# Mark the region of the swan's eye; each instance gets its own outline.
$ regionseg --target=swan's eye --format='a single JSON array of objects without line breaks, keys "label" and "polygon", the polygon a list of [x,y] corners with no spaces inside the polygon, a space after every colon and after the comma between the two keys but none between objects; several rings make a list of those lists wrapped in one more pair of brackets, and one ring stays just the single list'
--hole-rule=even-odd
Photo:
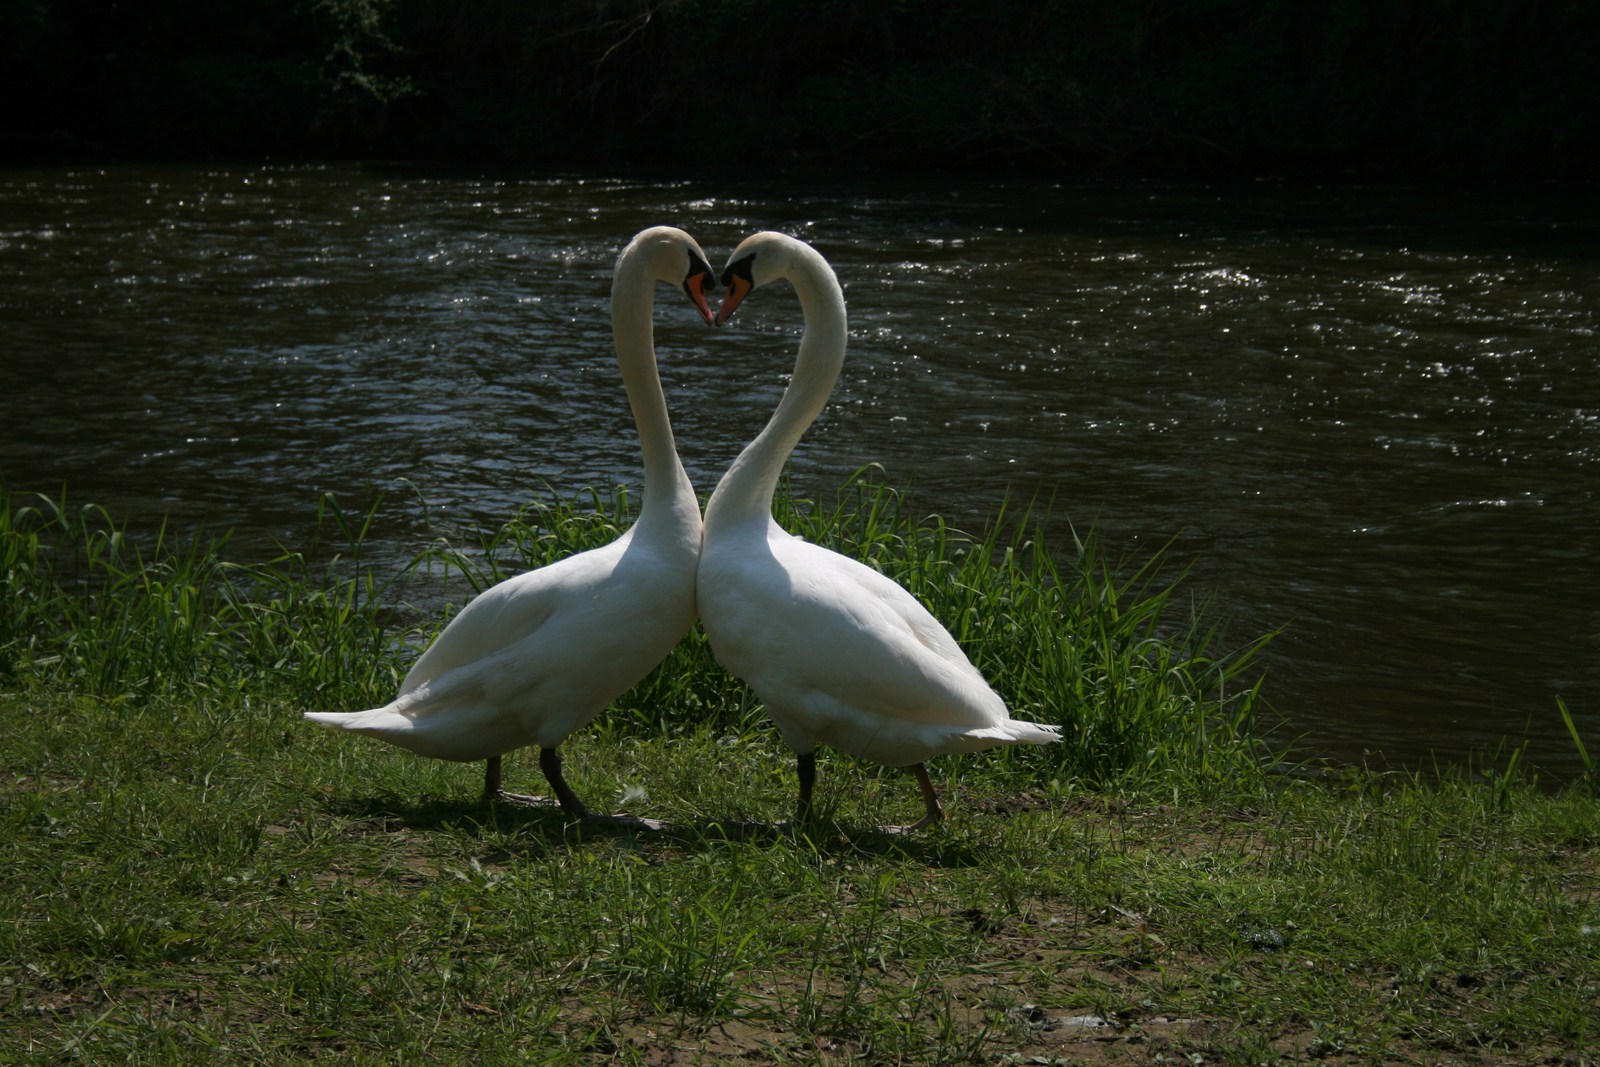
[{"label": "swan's eye", "polygon": [[733,280],[736,276],[753,285],[753,262],[755,258],[755,253],[751,253],[738,260],[727,265],[721,278],[721,283],[724,288],[731,288]]},{"label": "swan's eye", "polygon": [[715,281],[715,274],[709,263],[695,253],[690,252],[688,272],[685,277],[685,283],[697,275],[705,275],[708,280],[708,287],[714,287]]}]

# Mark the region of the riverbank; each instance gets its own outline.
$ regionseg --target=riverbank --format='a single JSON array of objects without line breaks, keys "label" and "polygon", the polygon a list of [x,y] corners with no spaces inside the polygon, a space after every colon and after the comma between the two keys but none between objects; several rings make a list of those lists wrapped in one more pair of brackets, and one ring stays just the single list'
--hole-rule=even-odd
[{"label": "riverbank", "polygon": [[[225,542],[138,538],[96,509],[8,495],[0,528],[1,924],[0,1058],[7,1062],[373,1062],[1238,1063],[1584,1063],[1600,1041],[1600,813],[1590,784],[1551,795],[1516,768],[1448,770],[1432,780],[1363,774],[1311,779],[1281,772],[1258,739],[1253,649],[1178,604],[1156,563],[1117,579],[1088,539],[1052,552],[1017,514],[972,539],[912,513],[895,491],[858,482],[830,508],[786,500],[785,521],[894,575],[931,603],[1022,714],[1066,725],[1062,745],[934,761],[950,820],[909,837],[875,829],[915,816],[918,793],[906,775],[823,754],[815,824],[789,827],[793,763],[753,700],[716,668],[696,639],[563,749],[573,787],[596,807],[662,819],[663,832],[570,825],[558,811],[485,805],[479,767],[440,763],[303,724],[305,707],[358,707],[381,699],[442,618],[405,610],[409,593],[447,571],[474,586],[612,537],[631,514],[626,496],[539,505],[469,542],[437,546],[396,576],[366,566],[360,548],[371,520],[324,501],[319,523],[339,551],[289,552],[263,565],[229,562]],[[525,753],[508,762],[511,788],[543,786]]]}]

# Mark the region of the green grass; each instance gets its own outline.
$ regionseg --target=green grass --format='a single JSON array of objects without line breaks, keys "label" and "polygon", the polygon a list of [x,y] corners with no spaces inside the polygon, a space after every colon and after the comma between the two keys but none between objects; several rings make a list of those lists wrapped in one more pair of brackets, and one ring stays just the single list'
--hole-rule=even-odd
[{"label": "green grass", "polygon": [[[393,575],[380,574],[365,552],[376,506],[364,518],[349,516],[329,498],[319,502],[319,543],[260,563],[227,562],[225,541],[197,537],[178,543],[163,529],[145,546],[99,508],[72,509],[61,498],[16,499],[0,486],[0,557],[7,595],[0,611],[0,678],[22,689],[64,690],[114,701],[256,699],[315,709],[353,709],[387,703],[413,654],[445,620],[409,612],[407,598],[456,578],[464,598],[512,574],[611,541],[633,521],[627,494],[534,503],[499,527],[433,545]],[[791,530],[879,568],[918,595],[951,630],[1020,718],[1063,725],[1062,744],[998,752],[982,758],[1034,779],[1105,786],[1170,775],[1228,781],[1255,768],[1264,755],[1254,732],[1261,679],[1251,660],[1261,641],[1223,648],[1225,632],[1198,611],[1175,611],[1175,584],[1161,582],[1160,556],[1134,566],[1111,565],[1090,538],[1078,540],[1063,561],[1038,538],[1036,515],[1000,513],[981,534],[969,536],[911,510],[904,493],[859,477],[847,485],[831,508],[784,496],[779,516]],[[719,669],[697,629],[648,680],[622,700],[609,728],[657,738],[708,725],[741,730],[755,728],[761,712],[744,687]]]},{"label": "green grass", "polygon": [[[951,820],[926,833],[896,838],[872,827],[916,817],[920,802],[905,775],[825,754],[819,790],[824,817],[803,831],[783,826],[794,790],[791,760],[744,689],[718,672],[698,638],[564,749],[574,786],[596,806],[665,818],[668,831],[628,833],[567,824],[558,812],[483,804],[479,770],[304,726],[304,706],[362,706],[385,699],[415,648],[443,621],[406,606],[443,581],[477,583],[606,539],[627,522],[624,496],[538,504],[500,528],[434,548],[391,576],[364,559],[365,523],[324,505],[326,544],[263,563],[226,563],[224,542],[136,541],[101,512],[11,497],[0,530],[0,792],[0,1062],[9,1063],[1082,1063],[1587,1063],[1600,1047],[1600,812],[1588,787],[1545,793],[1517,773],[1307,780],[1272,772],[1252,731],[1260,693],[1245,644],[1229,651],[1150,565],[1107,566],[1089,538],[1057,557],[1014,515],[970,539],[913,512],[905,495],[857,481],[828,509],[790,501],[790,526],[893,573],[932,605],[1021,714],[1067,724],[1070,741],[1044,749],[934,761]],[[510,762],[511,785],[542,786],[530,759]]]}]

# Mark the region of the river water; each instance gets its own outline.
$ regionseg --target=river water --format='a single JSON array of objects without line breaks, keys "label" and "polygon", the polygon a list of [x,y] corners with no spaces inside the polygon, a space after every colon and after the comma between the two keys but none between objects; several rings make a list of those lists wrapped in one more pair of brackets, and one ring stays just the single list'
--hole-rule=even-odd
[{"label": "river water", "polygon": [[[1421,768],[1508,742],[1555,779],[1579,767],[1555,701],[1563,697],[1600,753],[1600,239],[1591,195],[1291,186],[1067,185],[915,179],[744,183],[731,178],[635,180],[578,175],[539,180],[429,175],[386,167],[242,167],[0,171],[0,472],[12,486],[103,504],[121,518],[236,531],[236,556],[306,542],[321,491],[359,512],[387,492],[376,532],[398,561],[443,529],[498,522],[541,491],[640,483],[637,447],[612,355],[607,308],[609,270],[621,245],[641,227],[667,221],[694,232],[716,265],[751,230],[781,228],[810,239],[837,267],[850,304],[852,346],[833,403],[796,453],[795,490],[825,499],[856,468],[876,462],[925,509],[975,527],[1006,497],[1052,497],[1055,543],[1069,545],[1067,524],[1097,528],[1108,555],[1139,560],[1163,545],[1243,640],[1282,627],[1265,654],[1271,710],[1303,756]],[[663,287],[656,335],[681,452],[703,492],[770,413],[791,368],[799,311],[787,291],[749,300],[729,329],[709,330]]]}]

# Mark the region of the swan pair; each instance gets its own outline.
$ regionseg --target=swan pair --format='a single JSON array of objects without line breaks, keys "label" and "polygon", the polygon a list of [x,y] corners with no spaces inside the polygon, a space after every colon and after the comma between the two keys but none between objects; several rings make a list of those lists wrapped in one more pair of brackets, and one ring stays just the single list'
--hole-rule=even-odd
[{"label": "swan pair", "polygon": [[[612,286],[613,329],[619,364],[642,444],[645,473],[643,506],[634,525],[614,542],[506,580],[470,601],[415,663],[391,704],[362,712],[306,712],[312,722],[377,737],[424,755],[460,761],[486,760],[485,796],[515,802],[537,802],[501,789],[501,754],[532,744],[558,803],[573,816],[594,818],[564,780],[557,746],[660,663],[699,617],[718,662],[752,687],[797,758],[800,820],[810,813],[818,744],[913,772],[922,792],[926,814],[910,830],[944,818],[924,760],[1001,745],[1058,741],[1058,728],[1015,720],[943,626],[905,589],[865,565],[789,535],[771,517],[773,497],[783,464],[825,405],[840,372],[847,339],[845,304],[837,278],[822,256],[803,241],[775,232],[755,233],[735,249],[720,279],[728,292],[715,316],[706,301],[715,277],[699,244],[678,228],[655,227],[638,234],[618,258]],[[711,496],[704,516],[677,454],[655,359],[651,318],[657,281],[680,287],[705,322],[723,325],[751,291],[780,279],[790,280],[802,305],[804,331],[792,379],[769,423],[736,459]]]}]

